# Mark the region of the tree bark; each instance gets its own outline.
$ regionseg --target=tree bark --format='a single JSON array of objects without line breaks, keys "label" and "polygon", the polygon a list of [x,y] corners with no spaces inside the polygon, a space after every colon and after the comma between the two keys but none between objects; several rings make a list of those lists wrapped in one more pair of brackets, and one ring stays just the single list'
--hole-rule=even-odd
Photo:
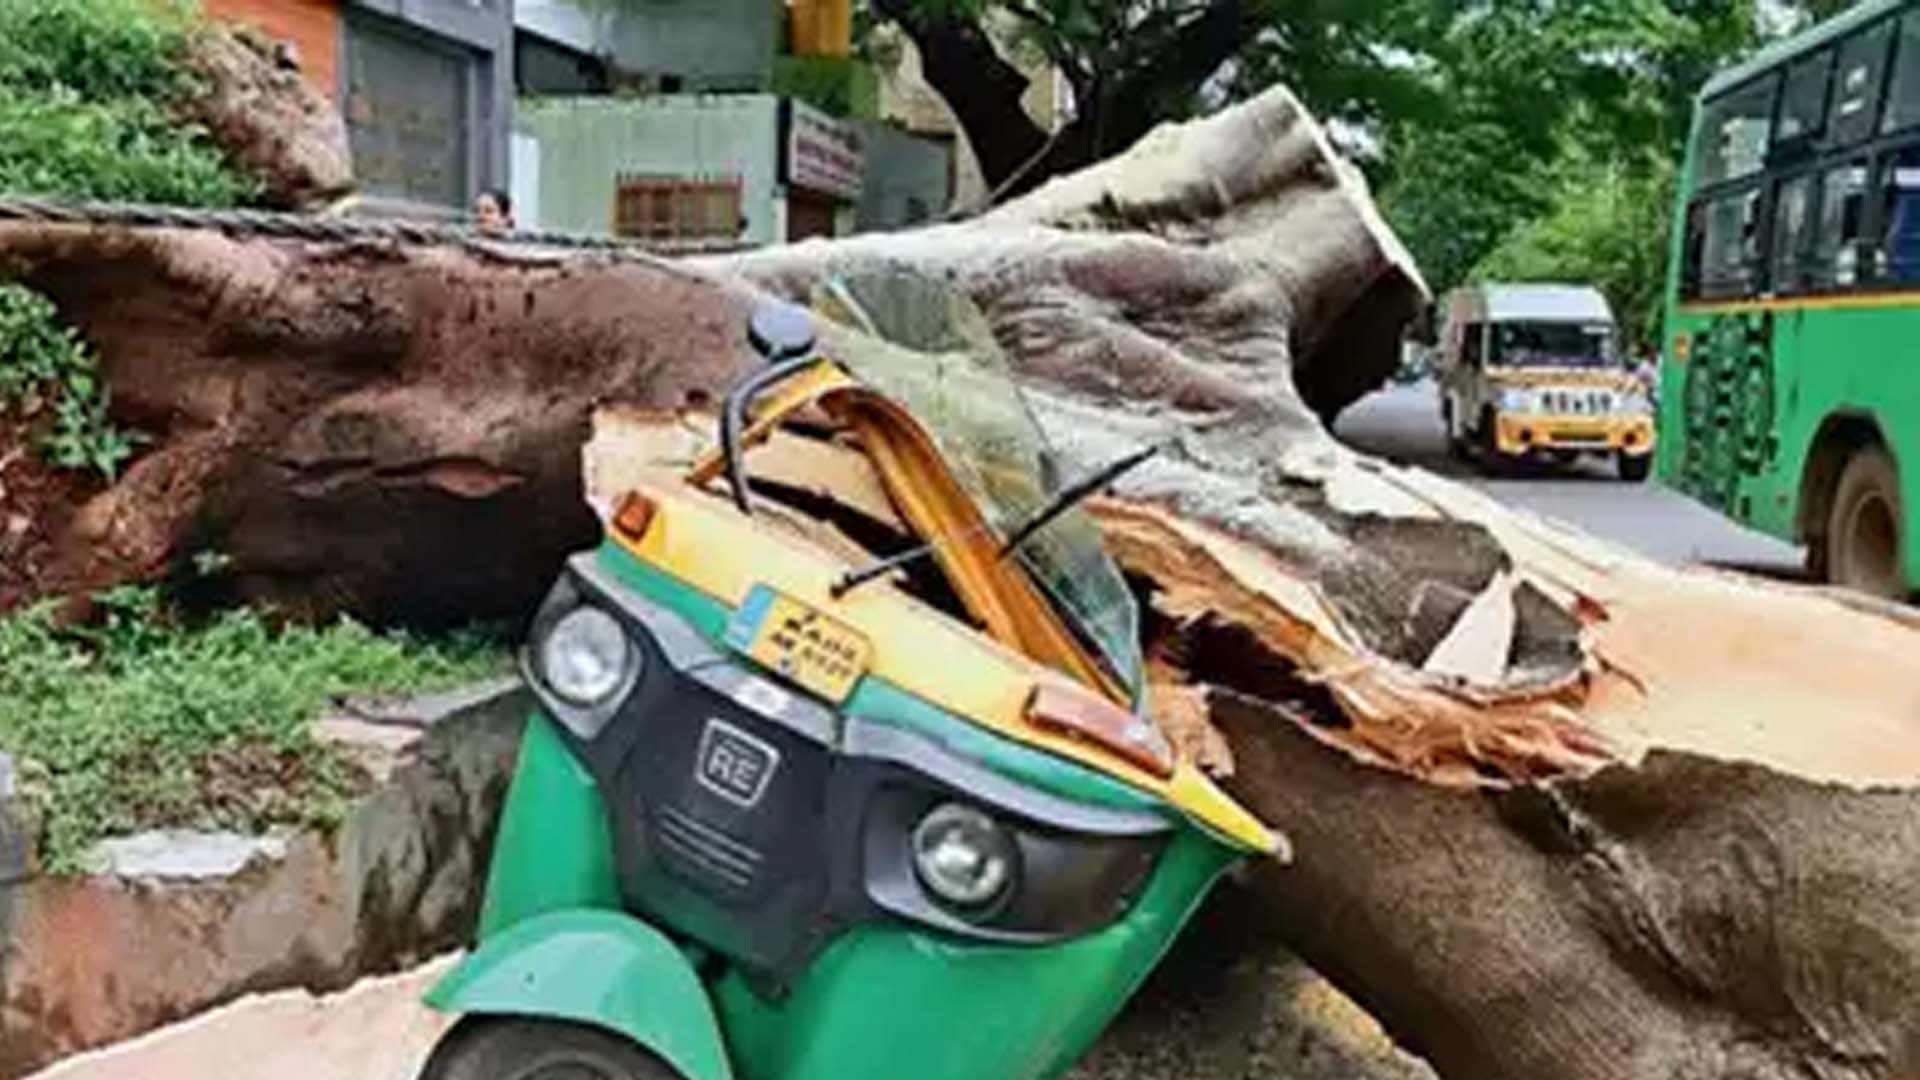
[{"label": "tree bark", "polygon": [[1168,98],[1191,99],[1204,81],[1237,53],[1250,29],[1252,15],[1244,0],[1215,0],[1183,22],[1149,20],[1130,27],[1116,42],[1096,43],[1096,67],[1070,73],[1078,106],[1077,115],[1055,134],[1037,126],[1021,104],[1030,81],[1002,57],[978,19],[925,13],[908,0],[877,0],[876,10],[908,33],[919,52],[926,79],[953,110],[979,160],[988,188],[1008,198],[1028,193],[1053,176],[1069,173],[1130,147],[1166,117]]},{"label": "tree bark", "polygon": [[924,77],[954,112],[978,160],[989,188],[995,188],[1040,153],[1049,137],[1029,115],[1021,102],[1030,80],[1001,56],[978,20],[956,16],[928,15],[911,0],[874,0],[875,11],[898,25],[912,40],[920,56]]}]

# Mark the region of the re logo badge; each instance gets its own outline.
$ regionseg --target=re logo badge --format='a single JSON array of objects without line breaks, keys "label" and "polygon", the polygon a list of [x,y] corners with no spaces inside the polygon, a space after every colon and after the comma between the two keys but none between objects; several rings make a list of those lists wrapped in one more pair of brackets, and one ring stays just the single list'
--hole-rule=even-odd
[{"label": "re logo badge", "polygon": [[707,723],[699,743],[696,777],[702,786],[742,808],[751,809],[760,801],[779,763],[780,753],[774,746],[718,718],[711,718]]}]

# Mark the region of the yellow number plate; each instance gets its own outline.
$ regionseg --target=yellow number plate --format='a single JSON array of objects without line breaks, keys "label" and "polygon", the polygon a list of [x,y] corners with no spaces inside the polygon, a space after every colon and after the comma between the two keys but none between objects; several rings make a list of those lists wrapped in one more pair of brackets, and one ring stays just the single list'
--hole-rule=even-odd
[{"label": "yellow number plate", "polygon": [[811,693],[835,704],[844,702],[869,666],[872,645],[859,631],[805,603],[763,585],[756,585],[731,620],[724,637],[730,646]]}]

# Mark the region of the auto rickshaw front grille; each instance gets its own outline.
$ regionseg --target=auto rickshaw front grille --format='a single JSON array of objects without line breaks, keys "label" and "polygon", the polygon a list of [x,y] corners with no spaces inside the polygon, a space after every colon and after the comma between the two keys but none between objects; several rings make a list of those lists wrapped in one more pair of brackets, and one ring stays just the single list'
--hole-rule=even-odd
[{"label": "auto rickshaw front grille", "polygon": [[763,857],[758,851],[678,808],[663,805],[656,808],[654,838],[660,852],[683,873],[691,875],[699,882],[731,892],[744,893],[751,890],[758,876]]}]

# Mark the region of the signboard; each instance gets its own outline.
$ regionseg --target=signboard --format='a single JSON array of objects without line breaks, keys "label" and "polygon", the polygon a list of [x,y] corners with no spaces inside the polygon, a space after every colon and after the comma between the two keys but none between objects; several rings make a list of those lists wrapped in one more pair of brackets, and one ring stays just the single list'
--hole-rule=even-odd
[{"label": "signboard", "polygon": [[861,191],[865,169],[865,147],[863,137],[857,129],[805,103],[790,100],[786,151],[787,183],[850,201],[857,199]]}]

